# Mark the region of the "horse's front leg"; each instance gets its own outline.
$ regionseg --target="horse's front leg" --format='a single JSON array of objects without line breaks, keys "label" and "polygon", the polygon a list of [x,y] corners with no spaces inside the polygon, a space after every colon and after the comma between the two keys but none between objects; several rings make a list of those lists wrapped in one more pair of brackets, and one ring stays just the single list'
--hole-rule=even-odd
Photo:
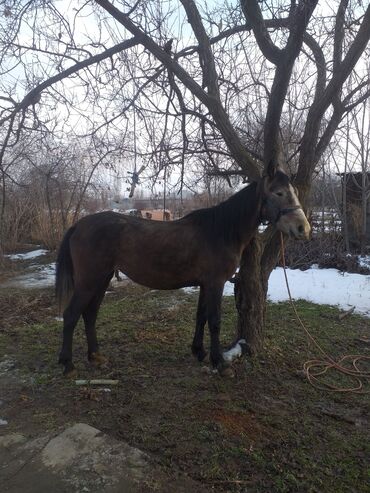
[{"label": "horse's front leg", "polygon": [[207,308],[204,289],[201,285],[196,316],[196,326],[193,340],[191,348],[194,356],[200,361],[206,361],[208,355],[204,347],[204,341],[203,343],[204,335],[204,328],[207,321]]},{"label": "horse's front leg", "polygon": [[220,341],[219,341],[221,322],[221,308],[223,288],[223,284],[210,287],[206,291],[207,316],[210,335],[210,357],[211,363],[214,369],[217,369],[221,376],[234,376],[234,372],[230,367],[228,363],[224,360],[222,352],[220,348]]}]

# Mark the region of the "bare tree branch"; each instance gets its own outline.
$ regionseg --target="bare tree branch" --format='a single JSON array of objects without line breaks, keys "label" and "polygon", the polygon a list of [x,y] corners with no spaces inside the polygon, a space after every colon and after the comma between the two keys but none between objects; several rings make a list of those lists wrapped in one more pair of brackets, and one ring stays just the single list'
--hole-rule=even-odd
[{"label": "bare tree branch", "polygon": [[25,109],[29,106],[40,101],[40,96],[43,90],[79,71],[112,56],[113,55],[136,45],[138,42],[134,37],[110,48],[99,54],[77,63],[56,75],[44,81],[28,92],[21,102],[20,101],[10,113],[10,114],[0,120],[0,126],[10,119],[17,113]]},{"label": "bare tree branch", "polygon": [[300,51],[303,41],[305,31],[313,11],[317,4],[317,0],[305,1],[301,1],[297,7],[291,10],[292,19],[289,19],[289,26],[290,32],[288,40],[284,49],[280,49],[273,45],[272,41],[268,34],[259,6],[256,0],[243,0],[242,5],[245,14],[252,24],[256,40],[262,52],[270,61],[276,65],[276,71],[267,110],[264,137],[264,154],[265,168],[271,160],[277,162],[281,161],[280,122],[284,102],[292,72],[294,63]]},{"label": "bare tree branch", "polygon": [[279,64],[282,54],[282,50],[273,43],[268,31],[259,6],[256,0],[242,0],[241,3],[242,8],[247,21],[251,25],[257,42],[259,47],[266,58],[275,65]]},{"label": "bare tree branch", "polygon": [[236,161],[245,169],[247,174],[251,177],[256,178],[260,177],[260,172],[253,160],[252,160],[241,142],[239,137],[232,125],[226,112],[219,100],[212,94],[207,94],[201,86],[172,57],[151,38],[132,22],[127,15],[120,11],[107,0],[96,0],[96,2],[108,12],[129,31],[133,34],[138,41],[179,78],[184,85],[206,106],[212,115],[232,154]]},{"label": "bare tree branch", "polygon": [[302,143],[299,168],[297,175],[297,182],[302,185],[309,182],[320,155],[322,156],[321,147],[317,150],[316,144],[323,116],[330,105],[334,103],[341,91],[344,83],[355,66],[366,47],[370,39],[370,6],[368,6],[359,29],[342,62],[337,61],[337,69],[320,98],[316,98],[309,111]]}]

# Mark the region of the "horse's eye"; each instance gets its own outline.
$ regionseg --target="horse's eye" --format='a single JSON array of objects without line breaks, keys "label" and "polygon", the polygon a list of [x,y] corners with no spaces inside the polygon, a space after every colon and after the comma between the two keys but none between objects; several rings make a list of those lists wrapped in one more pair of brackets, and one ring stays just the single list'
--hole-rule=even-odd
[{"label": "horse's eye", "polygon": [[276,195],[280,197],[284,196],[283,195],[283,193],[281,192],[276,192]]}]

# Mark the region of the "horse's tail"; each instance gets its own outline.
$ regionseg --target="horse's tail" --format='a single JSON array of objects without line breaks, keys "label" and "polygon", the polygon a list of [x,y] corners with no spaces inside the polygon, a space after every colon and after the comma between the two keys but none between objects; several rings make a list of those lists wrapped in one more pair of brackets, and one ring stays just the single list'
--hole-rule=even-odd
[{"label": "horse's tail", "polygon": [[67,231],[64,236],[59,249],[56,264],[55,294],[60,314],[62,309],[68,300],[74,286],[73,273],[73,265],[70,248],[70,238],[75,229],[75,226],[71,226]]}]

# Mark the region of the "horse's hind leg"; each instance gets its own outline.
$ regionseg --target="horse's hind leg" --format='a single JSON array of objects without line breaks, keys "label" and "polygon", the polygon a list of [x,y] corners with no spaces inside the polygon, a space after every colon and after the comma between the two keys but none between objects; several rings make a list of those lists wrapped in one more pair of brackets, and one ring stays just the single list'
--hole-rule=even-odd
[{"label": "horse's hind leg", "polygon": [[113,271],[102,284],[86,308],[82,313],[85,325],[85,330],[88,347],[88,360],[97,364],[101,364],[107,361],[99,352],[99,346],[96,331],[96,323],[98,312],[106,290],[113,275]]},{"label": "horse's hind leg", "polygon": [[71,377],[74,375],[74,366],[72,362],[72,347],[74,330],[83,310],[90,300],[91,296],[89,293],[79,293],[76,289],[68,305],[63,314],[63,319],[64,323],[63,328],[63,337],[62,348],[59,357],[59,363],[64,365],[64,375]]},{"label": "horse's hind leg", "polygon": [[207,353],[204,348],[204,342],[203,344],[204,334],[204,328],[207,321],[207,308],[205,298],[204,288],[200,286],[200,291],[196,316],[196,326],[193,340],[191,348],[193,354],[199,361],[203,361],[206,359]]}]

